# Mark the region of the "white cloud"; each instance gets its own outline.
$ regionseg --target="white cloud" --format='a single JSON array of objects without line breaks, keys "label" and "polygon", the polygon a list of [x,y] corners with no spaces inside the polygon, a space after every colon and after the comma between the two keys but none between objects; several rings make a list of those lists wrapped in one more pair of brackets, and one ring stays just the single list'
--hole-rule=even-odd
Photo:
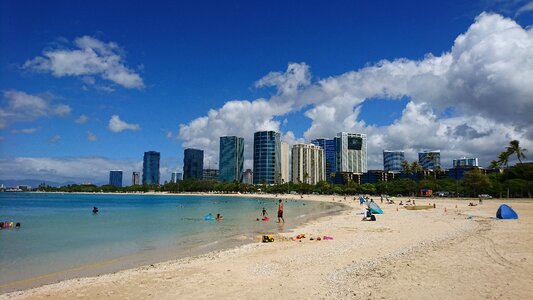
[{"label": "white cloud", "polygon": [[131,171],[142,171],[142,161],[113,160],[101,157],[78,157],[56,158],[28,157],[0,158],[0,170],[17,170],[17,172],[0,172],[0,179],[34,179],[61,182],[72,181],[78,183],[89,182],[106,185],[110,170],[123,170],[124,184],[129,185],[131,181]]},{"label": "white cloud", "polygon": [[[304,109],[305,116],[311,119],[311,125],[303,135],[307,141],[314,138],[331,136],[340,131],[351,131],[367,133],[369,138],[369,167],[382,168],[381,151],[386,148],[407,150],[409,160],[415,160],[417,151],[430,148],[442,150],[443,163],[448,166],[456,156],[479,156],[482,163],[487,163],[497,155],[510,139],[519,139],[526,148],[533,147],[533,126],[530,119],[533,114],[533,28],[525,29],[512,20],[496,14],[481,13],[465,33],[458,36],[449,51],[437,56],[430,54],[419,60],[401,58],[393,61],[384,60],[357,70],[323,79],[312,84],[309,68],[305,63],[290,63],[285,73],[272,72],[255,83],[257,87],[273,86],[278,90],[271,98],[248,101],[230,101],[218,110],[211,109],[207,115],[180,125],[179,136],[185,147],[195,147],[205,150],[207,160],[218,156],[218,138],[223,135],[245,136],[247,159],[251,159],[251,151],[253,132],[266,129],[279,130],[279,117]],[[374,98],[397,100],[406,97],[410,100],[401,117],[389,126],[370,126],[361,120],[361,104]],[[451,116],[441,114],[451,108],[455,111]],[[286,138],[298,139],[287,133]]]},{"label": "white cloud", "polygon": [[54,144],[59,142],[61,138],[61,136],[59,135],[55,135],[53,136],[49,139],[49,143],[50,143]]},{"label": "white cloud", "polygon": [[75,122],[79,124],[83,124],[87,122],[90,119],[85,115],[83,114],[79,116],[75,121]]},{"label": "white cloud", "polygon": [[125,130],[131,130],[135,131],[140,130],[140,126],[137,124],[131,124],[124,121],[120,119],[121,118],[117,115],[113,115],[110,120],[108,125],[108,129],[111,131],[116,133],[121,132]]},{"label": "white cloud", "polygon": [[518,9],[515,15],[515,17],[516,17],[522,14],[533,11],[533,1],[526,4],[525,4]]},{"label": "white cloud", "polygon": [[12,90],[2,92],[5,102],[0,109],[0,128],[6,128],[10,123],[20,121],[32,121],[44,117],[64,116],[70,113],[71,109],[70,106],[63,104],[51,104],[50,101],[46,100],[42,97],[28,94],[22,91]]},{"label": "white cloud", "polygon": [[87,131],[87,140],[91,142],[93,142],[97,140],[97,136],[93,133],[91,131]]},{"label": "white cloud", "polygon": [[142,79],[139,74],[127,67],[124,62],[124,56],[121,50],[117,44],[112,42],[106,43],[89,36],[78,37],[74,41],[75,49],[61,49],[47,50],[43,51],[43,56],[38,56],[25,62],[21,68],[28,69],[40,72],[50,72],[54,77],[75,76],[79,76],[83,82],[89,85],[95,85],[95,76],[122,86],[126,88],[143,88],[144,84]]},{"label": "white cloud", "polygon": [[12,132],[14,134],[32,134],[38,131],[40,129],[38,128],[25,128],[21,129],[13,129]]}]

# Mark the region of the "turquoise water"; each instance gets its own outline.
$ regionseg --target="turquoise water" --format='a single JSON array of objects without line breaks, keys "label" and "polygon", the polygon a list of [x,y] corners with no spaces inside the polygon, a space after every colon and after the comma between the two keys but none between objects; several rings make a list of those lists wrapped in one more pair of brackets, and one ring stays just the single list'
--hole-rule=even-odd
[{"label": "turquoise water", "polygon": [[[0,193],[0,221],[21,222],[21,229],[0,230],[0,270],[10,270],[0,277],[0,290],[4,291],[22,288],[82,275],[91,275],[118,270],[123,268],[192,255],[251,242],[256,235],[283,231],[316,217],[342,210],[335,204],[307,201],[289,201],[285,203],[285,224],[276,224],[277,200],[268,199],[214,196],[109,195],[59,194],[51,193]],[[206,213],[221,214],[225,217],[223,221],[204,221]],[[270,222],[256,221],[265,206],[271,218]],[[95,216],[91,211],[94,205],[101,210]]]}]

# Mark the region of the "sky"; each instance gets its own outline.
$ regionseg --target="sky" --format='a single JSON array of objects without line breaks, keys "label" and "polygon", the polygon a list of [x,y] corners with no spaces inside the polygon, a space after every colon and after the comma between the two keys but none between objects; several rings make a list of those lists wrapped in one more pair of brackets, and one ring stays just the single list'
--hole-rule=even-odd
[{"label": "sky", "polygon": [[124,184],[129,185],[131,171],[141,171],[143,152],[153,150],[161,152],[161,181],[169,180],[171,171],[182,171],[184,148],[192,147],[205,150],[205,167],[218,168],[219,136],[235,135],[245,137],[245,167],[252,168],[252,134],[259,130],[277,130],[288,144],[307,143],[318,137],[332,137],[339,131],[367,133],[369,169],[382,169],[382,153],[384,149],[405,151],[407,160],[416,161],[418,151],[440,149],[443,167],[451,167],[452,159],[478,156],[481,166],[487,166],[512,139],[518,139],[524,148],[533,149],[533,1],[520,0],[444,1],[57,1],[0,1],[0,179],[33,179],[60,182],[80,182],[107,183],[109,170],[124,169]]}]

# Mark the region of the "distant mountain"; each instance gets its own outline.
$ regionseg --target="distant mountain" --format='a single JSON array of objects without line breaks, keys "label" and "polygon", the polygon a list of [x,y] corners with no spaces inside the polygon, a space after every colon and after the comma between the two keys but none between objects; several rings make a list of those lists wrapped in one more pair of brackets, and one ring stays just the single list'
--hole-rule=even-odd
[{"label": "distant mountain", "polygon": [[28,179],[19,180],[7,179],[0,179],[0,184],[2,184],[6,187],[15,187],[19,185],[28,185],[34,188],[38,187],[40,184],[44,182],[46,184],[50,186],[57,187],[64,186],[70,184],[75,184],[75,182],[70,181],[61,183],[52,181]]}]

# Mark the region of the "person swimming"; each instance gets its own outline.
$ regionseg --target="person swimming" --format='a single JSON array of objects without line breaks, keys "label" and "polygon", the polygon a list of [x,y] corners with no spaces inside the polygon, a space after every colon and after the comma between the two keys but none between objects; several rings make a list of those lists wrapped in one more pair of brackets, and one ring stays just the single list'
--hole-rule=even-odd
[{"label": "person swimming", "polygon": [[221,214],[217,213],[216,220],[219,221],[224,219],[224,218]]},{"label": "person swimming", "polygon": [[93,211],[92,209],[93,214],[97,214],[99,211],[100,210],[96,207],[93,207]]}]

